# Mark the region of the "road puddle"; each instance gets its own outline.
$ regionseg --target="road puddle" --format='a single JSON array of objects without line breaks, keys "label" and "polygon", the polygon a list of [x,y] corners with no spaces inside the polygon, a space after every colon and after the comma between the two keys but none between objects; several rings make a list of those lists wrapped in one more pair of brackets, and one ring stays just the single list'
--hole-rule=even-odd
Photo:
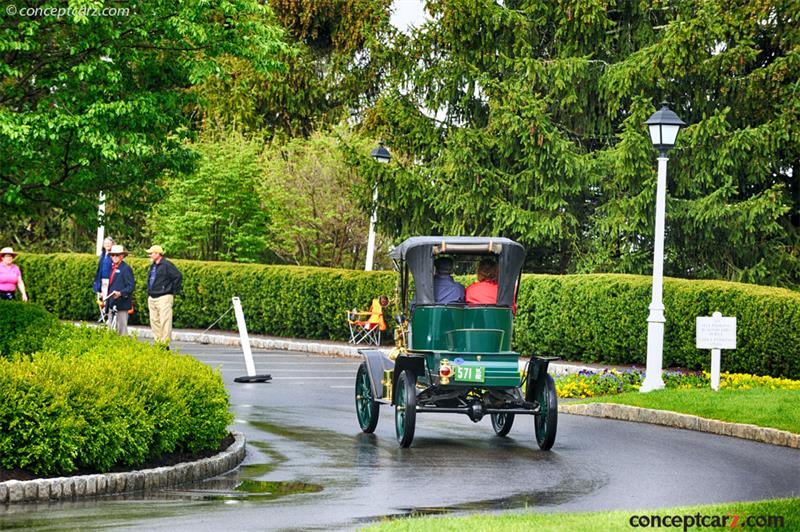
[{"label": "road puddle", "polygon": [[322,491],[323,487],[321,485],[295,481],[261,481],[245,479],[234,490],[253,496],[276,498],[283,496],[301,493],[312,493]]}]

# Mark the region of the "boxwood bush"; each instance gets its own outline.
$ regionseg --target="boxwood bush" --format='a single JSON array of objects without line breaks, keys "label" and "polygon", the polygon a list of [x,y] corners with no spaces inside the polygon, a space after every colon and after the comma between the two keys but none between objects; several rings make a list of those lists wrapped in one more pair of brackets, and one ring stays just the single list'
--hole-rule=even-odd
[{"label": "boxwood bush", "polygon": [[[518,316],[514,326],[517,350],[538,355],[557,355],[569,360],[610,364],[646,364],[648,306],[651,296],[651,277],[611,274],[558,276],[544,275],[525,275],[520,287]],[[664,282],[664,300],[666,320],[664,346],[664,367],[709,368],[711,352],[695,348],[696,316],[709,316],[719,310],[724,316],[737,316],[737,350],[722,352],[721,371],[800,378],[800,293],[784,289],[718,281],[697,281],[666,278]]]},{"label": "boxwood bush", "polygon": [[[345,311],[354,307],[365,308],[377,294],[393,295],[396,276],[391,272],[368,272],[322,268],[252,265],[177,260],[176,264],[184,273],[184,295],[175,300],[175,327],[206,328],[230,307],[231,296],[240,296],[250,332],[313,339],[348,339]],[[523,354],[554,355],[570,360],[611,364],[645,364],[647,319],[651,288],[651,277],[613,274],[584,275],[524,275],[520,288],[514,347]],[[718,312],[738,318],[738,350],[722,352],[722,370],[800,379],[800,293],[784,289],[717,281],[693,281],[667,278],[664,284],[666,323],[664,365],[696,369],[709,367],[709,351],[695,349],[695,318]],[[64,319],[96,319],[91,287],[97,259],[91,255],[22,255],[18,258],[31,298]],[[145,288],[148,260],[128,257],[137,277],[138,321],[147,323]],[[230,312],[217,327],[235,329],[235,320]]]},{"label": "boxwood bush", "polygon": [[[120,337],[106,330],[57,324],[54,328],[38,337],[39,347],[30,351],[14,351],[10,356],[0,359],[0,469],[21,469],[43,476],[70,474],[79,471],[105,472],[117,467],[133,468],[173,452],[198,452],[215,450],[225,436],[232,417],[228,411],[228,398],[220,374],[189,356],[166,351],[132,339]],[[0,317],[28,312],[28,304],[0,301]],[[0,321],[0,330],[11,330],[7,321]]]},{"label": "boxwood bush", "polygon": [[[180,260],[174,260],[184,276],[183,294],[174,301],[174,327],[206,329],[231,307],[231,297],[238,296],[241,300],[249,332],[314,339],[348,339],[349,334],[345,318],[347,309],[367,309],[373,297],[382,294],[393,296],[396,278],[392,272],[370,272],[312,267],[275,266]],[[72,254],[26,255],[17,258],[31,300],[39,303],[62,319],[79,320],[97,320],[98,312],[91,289],[98,258],[90,255]],[[135,311],[129,323],[148,323],[146,284],[149,260],[129,256],[125,259],[133,269],[136,279]],[[234,330],[237,324],[231,311],[215,327]]]},{"label": "boxwood bush", "polygon": [[9,303],[0,305],[0,357],[7,356],[13,352],[29,352],[37,348],[42,338],[60,326],[58,319],[38,304],[29,304]]}]

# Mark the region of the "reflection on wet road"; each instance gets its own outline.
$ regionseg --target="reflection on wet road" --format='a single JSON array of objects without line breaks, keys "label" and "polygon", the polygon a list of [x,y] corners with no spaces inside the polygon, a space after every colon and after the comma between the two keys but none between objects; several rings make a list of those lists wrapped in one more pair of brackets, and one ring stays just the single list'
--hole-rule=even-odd
[{"label": "reflection on wet road", "polygon": [[273,374],[271,383],[235,384],[232,379],[245,374],[241,353],[234,348],[185,344],[180,349],[221,370],[230,392],[236,419],[234,429],[245,433],[249,451],[243,467],[224,476],[178,489],[125,497],[108,497],[85,501],[0,508],[0,528],[74,529],[223,530],[301,529],[306,530],[350,530],[388,516],[440,513],[633,509],[791,496],[800,493],[800,451],[746,441],[661,427],[564,415],[559,420],[559,432],[552,452],[541,452],[534,441],[532,417],[519,417],[508,438],[495,437],[488,418],[474,425],[466,416],[419,414],[413,447],[399,450],[394,437],[393,411],[383,407],[375,435],[361,434],[355,417],[353,387],[358,361],[284,352],[254,352],[257,372]]}]

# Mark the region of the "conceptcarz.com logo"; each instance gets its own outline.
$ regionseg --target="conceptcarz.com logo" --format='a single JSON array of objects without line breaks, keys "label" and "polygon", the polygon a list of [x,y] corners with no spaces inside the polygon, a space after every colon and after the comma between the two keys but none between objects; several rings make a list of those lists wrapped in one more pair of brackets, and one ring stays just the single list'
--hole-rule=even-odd
[{"label": "conceptcarz.com logo", "polygon": [[739,514],[713,515],[703,515],[698,513],[693,515],[644,515],[640,514],[632,515],[629,520],[629,526],[636,528],[681,528],[685,531],[691,528],[730,528],[734,529],[757,528],[784,528],[784,516],[766,515],[751,515],[747,516]]}]

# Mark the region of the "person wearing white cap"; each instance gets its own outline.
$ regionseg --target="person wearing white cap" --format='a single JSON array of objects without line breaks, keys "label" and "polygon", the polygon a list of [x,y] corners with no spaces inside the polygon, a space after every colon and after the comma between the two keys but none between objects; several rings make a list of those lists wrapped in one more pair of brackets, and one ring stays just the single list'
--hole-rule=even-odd
[{"label": "person wearing white cap", "polygon": [[127,335],[128,311],[132,309],[132,297],[135,287],[135,280],[132,270],[128,264],[124,262],[124,257],[128,254],[122,245],[113,245],[110,250],[109,254],[112,261],[112,267],[109,279],[108,289],[112,308],[116,307],[117,311],[116,332],[121,335]]},{"label": "person wearing white cap", "polygon": [[17,255],[11,247],[5,247],[0,250],[0,299],[5,300],[13,300],[15,292],[19,288],[22,301],[29,301],[19,267],[12,262]]},{"label": "person wearing white cap", "polygon": [[151,261],[151,265],[148,274],[148,306],[151,328],[156,343],[162,344],[168,349],[171,340],[174,296],[180,293],[182,286],[182,274],[173,264],[164,257],[164,249],[159,245],[153,245],[147,251]]}]

